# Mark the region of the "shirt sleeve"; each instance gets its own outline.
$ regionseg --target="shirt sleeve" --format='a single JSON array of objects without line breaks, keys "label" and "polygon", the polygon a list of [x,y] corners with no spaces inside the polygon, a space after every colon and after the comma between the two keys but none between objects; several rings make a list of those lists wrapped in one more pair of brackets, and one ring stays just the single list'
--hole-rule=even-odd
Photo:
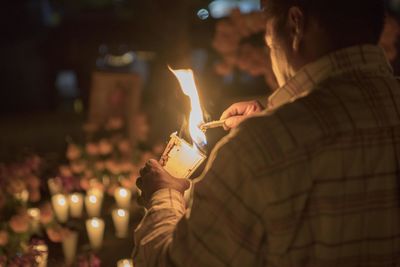
[{"label": "shirt sleeve", "polygon": [[179,192],[168,189],[157,191],[152,197],[149,210],[135,232],[135,241],[134,264],[138,267],[173,266],[179,267],[188,266],[260,266],[260,244],[265,237],[260,216],[252,209],[251,195],[254,191],[250,181],[253,174],[251,168],[246,160],[246,152],[237,137],[233,138],[235,134],[231,134],[220,142],[212,152],[203,175],[194,184],[194,188],[191,208],[185,209],[185,201]]}]

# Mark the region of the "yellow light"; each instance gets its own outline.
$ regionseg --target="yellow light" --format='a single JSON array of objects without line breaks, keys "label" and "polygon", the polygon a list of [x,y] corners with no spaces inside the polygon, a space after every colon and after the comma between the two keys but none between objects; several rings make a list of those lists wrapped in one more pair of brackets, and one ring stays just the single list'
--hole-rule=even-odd
[{"label": "yellow light", "polygon": [[93,218],[91,221],[91,225],[95,228],[98,228],[100,226],[99,222],[97,218]]},{"label": "yellow light", "polygon": [[89,196],[89,201],[94,204],[95,203],[97,202],[97,197],[93,195]]},{"label": "yellow light", "polygon": [[190,98],[191,106],[191,110],[189,118],[189,132],[192,139],[194,143],[199,146],[203,146],[207,143],[205,135],[203,131],[199,127],[204,121],[199,98],[196,85],[194,79],[193,73],[191,69],[172,70],[169,66],[169,68],[174,74],[177,78],[180,84],[182,91],[186,95]]},{"label": "yellow light", "polygon": [[128,193],[126,189],[122,188],[119,190],[119,194],[123,197],[127,197]]},{"label": "yellow light", "polygon": [[58,203],[61,207],[62,206],[66,205],[66,201],[65,197],[61,197],[58,199]]},{"label": "yellow light", "polygon": [[76,195],[72,195],[71,197],[71,201],[74,203],[78,203],[79,199],[80,198]]},{"label": "yellow light", "polygon": [[125,211],[122,209],[118,209],[117,212],[118,216],[123,217],[126,215]]}]

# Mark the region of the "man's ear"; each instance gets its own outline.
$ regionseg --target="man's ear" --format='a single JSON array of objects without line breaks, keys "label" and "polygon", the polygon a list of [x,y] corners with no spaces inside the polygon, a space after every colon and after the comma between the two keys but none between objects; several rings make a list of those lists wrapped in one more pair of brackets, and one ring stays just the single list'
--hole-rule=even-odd
[{"label": "man's ear", "polygon": [[288,14],[288,25],[292,42],[292,48],[294,52],[298,52],[299,50],[300,45],[303,40],[305,27],[305,20],[303,11],[298,7],[294,6],[289,9]]}]

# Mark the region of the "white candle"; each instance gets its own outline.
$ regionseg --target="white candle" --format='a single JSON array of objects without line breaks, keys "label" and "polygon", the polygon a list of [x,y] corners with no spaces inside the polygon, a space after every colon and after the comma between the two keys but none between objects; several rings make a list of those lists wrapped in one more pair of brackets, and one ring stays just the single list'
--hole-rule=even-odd
[{"label": "white candle", "polygon": [[35,261],[37,265],[35,266],[40,267],[45,267],[47,266],[48,256],[48,248],[46,244],[36,244],[38,245],[34,245],[33,248],[38,254],[39,255],[35,255]]},{"label": "white candle", "polygon": [[67,199],[64,195],[60,194],[55,194],[57,195],[52,196],[52,200],[53,210],[54,210],[58,221],[62,223],[65,223],[68,219],[68,203]]},{"label": "white candle", "polygon": [[103,220],[98,218],[93,218],[86,221],[86,227],[88,234],[89,239],[92,249],[97,250],[97,249],[101,248],[103,239],[104,231],[104,227],[105,225]]},{"label": "white candle", "polygon": [[73,264],[75,259],[77,247],[78,237],[78,232],[74,231],[69,231],[63,239],[62,242],[62,247],[64,255],[66,265],[68,266]]},{"label": "white candle", "polygon": [[129,209],[131,200],[131,191],[127,189],[122,187],[119,187],[115,190],[114,195],[115,199],[119,208]]},{"label": "white candle", "polygon": [[70,211],[71,217],[75,218],[79,218],[82,216],[83,204],[83,198],[82,194],[78,193],[74,193],[69,195],[69,199]]},{"label": "white candle", "polygon": [[25,189],[20,192],[14,194],[15,199],[16,199],[20,201],[25,204],[25,202],[26,204],[29,198],[29,194],[28,190]]},{"label": "white candle", "polygon": [[39,230],[40,214],[40,209],[38,208],[29,208],[27,211],[28,214],[31,219],[30,225],[33,232],[37,232]]},{"label": "white candle", "polygon": [[114,224],[116,232],[116,236],[119,238],[126,238],[128,234],[129,217],[129,213],[128,210],[122,209],[116,209],[112,211],[112,217]]},{"label": "white candle", "polygon": [[134,267],[133,262],[131,259],[122,259],[117,262],[117,267]]},{"label": "white candle", "polygon": [[89,217],[96,217],[100,216],[101,210],[101,199],[94,195],[87,195],[85,198],[85,202],[86,210],[88,214]]}]

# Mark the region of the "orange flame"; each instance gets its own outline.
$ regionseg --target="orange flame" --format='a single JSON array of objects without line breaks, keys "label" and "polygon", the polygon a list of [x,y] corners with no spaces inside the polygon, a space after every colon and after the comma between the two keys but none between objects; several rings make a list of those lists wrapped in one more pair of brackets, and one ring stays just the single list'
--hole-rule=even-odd
[{"label": "orange flame", "polygon": [[189,132],[192,139],[194,143],[198,146],[203,146],[207,143],[205,134],[199,127],[204,121],[199,98],[196,85],[194,79],[193,73],[191,69],[186,69],[174,70],[169,67],[169,68],[174,74],[178,80],[180,84],[182,91],[186,95],[190,98],[191,106],[191,110],[189,118]]}]

